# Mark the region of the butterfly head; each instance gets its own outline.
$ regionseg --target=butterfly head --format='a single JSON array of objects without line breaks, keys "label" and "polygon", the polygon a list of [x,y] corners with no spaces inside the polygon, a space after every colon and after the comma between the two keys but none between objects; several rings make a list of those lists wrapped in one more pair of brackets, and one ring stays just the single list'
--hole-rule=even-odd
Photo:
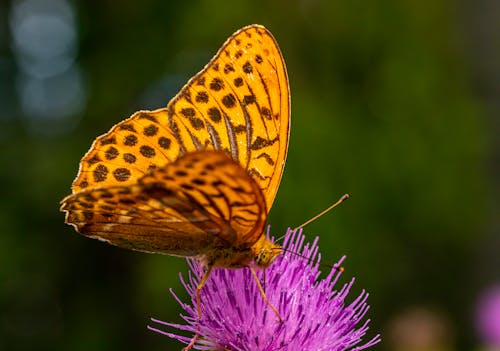
[{"label": "butterfly head", "polygon": [[281,246],[275,243],[270,240],[264,235],[253,245],[254,258],[254,262],[257,266],[262,268],[266,268],[279,256],[282,251]]}]

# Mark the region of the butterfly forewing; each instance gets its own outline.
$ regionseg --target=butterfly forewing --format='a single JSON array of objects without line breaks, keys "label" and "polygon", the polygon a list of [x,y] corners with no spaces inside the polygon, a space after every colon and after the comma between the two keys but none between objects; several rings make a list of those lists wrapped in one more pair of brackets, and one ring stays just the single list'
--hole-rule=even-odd
[{"label": "butterfly forewing", "polygon": [[288,144],[290,111],[288,79],[284,62],[276,42],[270,32],[260,25],[252,25],[241,29],[231,36],[204,69],[189,81],[165,108],[152,111],[141,111],[115,126],[107,133],[97,139],[80,163],[80,171],[73,184],[73,193],[96,187],[133,184],[152,168],[161,167],[175,160],[185,153],[205,149],[221,150],[232,156],[254,179],[264,195],[267,211],[271,207],[282,175]]}]

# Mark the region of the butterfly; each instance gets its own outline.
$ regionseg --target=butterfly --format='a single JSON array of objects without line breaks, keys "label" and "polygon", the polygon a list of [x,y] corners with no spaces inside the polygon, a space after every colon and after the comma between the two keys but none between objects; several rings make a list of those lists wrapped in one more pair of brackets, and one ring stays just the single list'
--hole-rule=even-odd
[{"label": "butterfly", "polygon": [[96,139],[81,161],[78,174],[72,185],[72,193],[61,201],[61,210],[65,212],[65,221],[82,234],[123,248],[147,252],[197,258],[207,267],[197,290],[197,314],[201,318],[200,293],[213,268],[250,268],[263,297],[279,318],[279,313],[267,299],[254,270],[253,266],[266,268],[280,253],[282,248],[264,235],[264,228],[282,176],[289,141],[290,107],[288,76],[281,52],[272,34],[261,25],[251,25],[242,28],[229,37],[209,63],[187,83],[166,107],[151,111],[139,111],[112,127],[110,131]]}]

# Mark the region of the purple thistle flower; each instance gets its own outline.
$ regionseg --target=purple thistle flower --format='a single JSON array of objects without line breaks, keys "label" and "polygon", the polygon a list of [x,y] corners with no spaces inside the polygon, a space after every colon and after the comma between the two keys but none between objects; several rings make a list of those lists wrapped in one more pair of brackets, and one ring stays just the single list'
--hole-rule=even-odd
[{"label": "purple thistle flower", "polygon": [[365,349],[381,341],[379,334],[360,346],[361,340],[368,330],[369,320],[361,321],[369,309],[367,302],[368,294],[364,290],[354,301],[346,305],[345,299],[354,282],[354,278],[339,290],[332,290],[342,272],[339,268],[346,257],[341,258],[325,279],[318,280],[320,273],[319,268],[320,256],[316,238],[312,244],[304,243],[305,238],[301,231],[288,230],[283,243],[284,251],[267,270],[257,272],[269,300],[279,311],[283,321],[278,321],[275,314],[263,299],[251,274],[248,269],[218,269],[213,271],[201,292],[201,304],[202,318],[198,322],[196,308],[196,290],[203,267],[195,260],[187,259],[191,270],[187,283],[181,276],[181,281],[191,297],[191,304],[185,304],[171,291],[173,295],[188,315],[182,315],[187,324],[174,324],[151,318],[152,322],[192,333],[189,337],[171,333],[149,326],[149,329],[188,344],[198,330],[200,337],[193,348],[200,350],[261,350],[265,351],[278,350],[288,351],[297,350],[331,350],[336,351]]},{"label": "purple thistle flower", "polygon": [[482,340],[487,345],[493,347],[500,347],[500,285],[496,285],[485,290],[481,295],[479,299],[476,311],[476,326]]}]

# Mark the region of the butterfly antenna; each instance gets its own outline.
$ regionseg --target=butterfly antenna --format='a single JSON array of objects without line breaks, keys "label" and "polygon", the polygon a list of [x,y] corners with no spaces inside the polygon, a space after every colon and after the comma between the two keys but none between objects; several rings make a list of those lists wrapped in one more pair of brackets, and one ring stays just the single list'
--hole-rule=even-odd
[{"label": "butterfly antenna", "polygon": [[339,200],[332,205],[307,221],[301,225],[295,228],[294,230],[297,230],[302,228],[314,221],[320,217],[327,213],[334,208],[340,204],[344,201],[349,198],[349,194],[344,194]]},{"label": "butterfly antenna", "polygon": [[[299,257],[303,259],[308,263],[314,263],[316,259],[309,258],[301,254],[281,247],[282,248],[276,248],[276,250],[280,250],[289,254]],[[335,270],[340,272],[344,272],[344,268],[342,265],[336,264],[319,263],[320,266],[326,267],[330,269],[335,269]]]}]

